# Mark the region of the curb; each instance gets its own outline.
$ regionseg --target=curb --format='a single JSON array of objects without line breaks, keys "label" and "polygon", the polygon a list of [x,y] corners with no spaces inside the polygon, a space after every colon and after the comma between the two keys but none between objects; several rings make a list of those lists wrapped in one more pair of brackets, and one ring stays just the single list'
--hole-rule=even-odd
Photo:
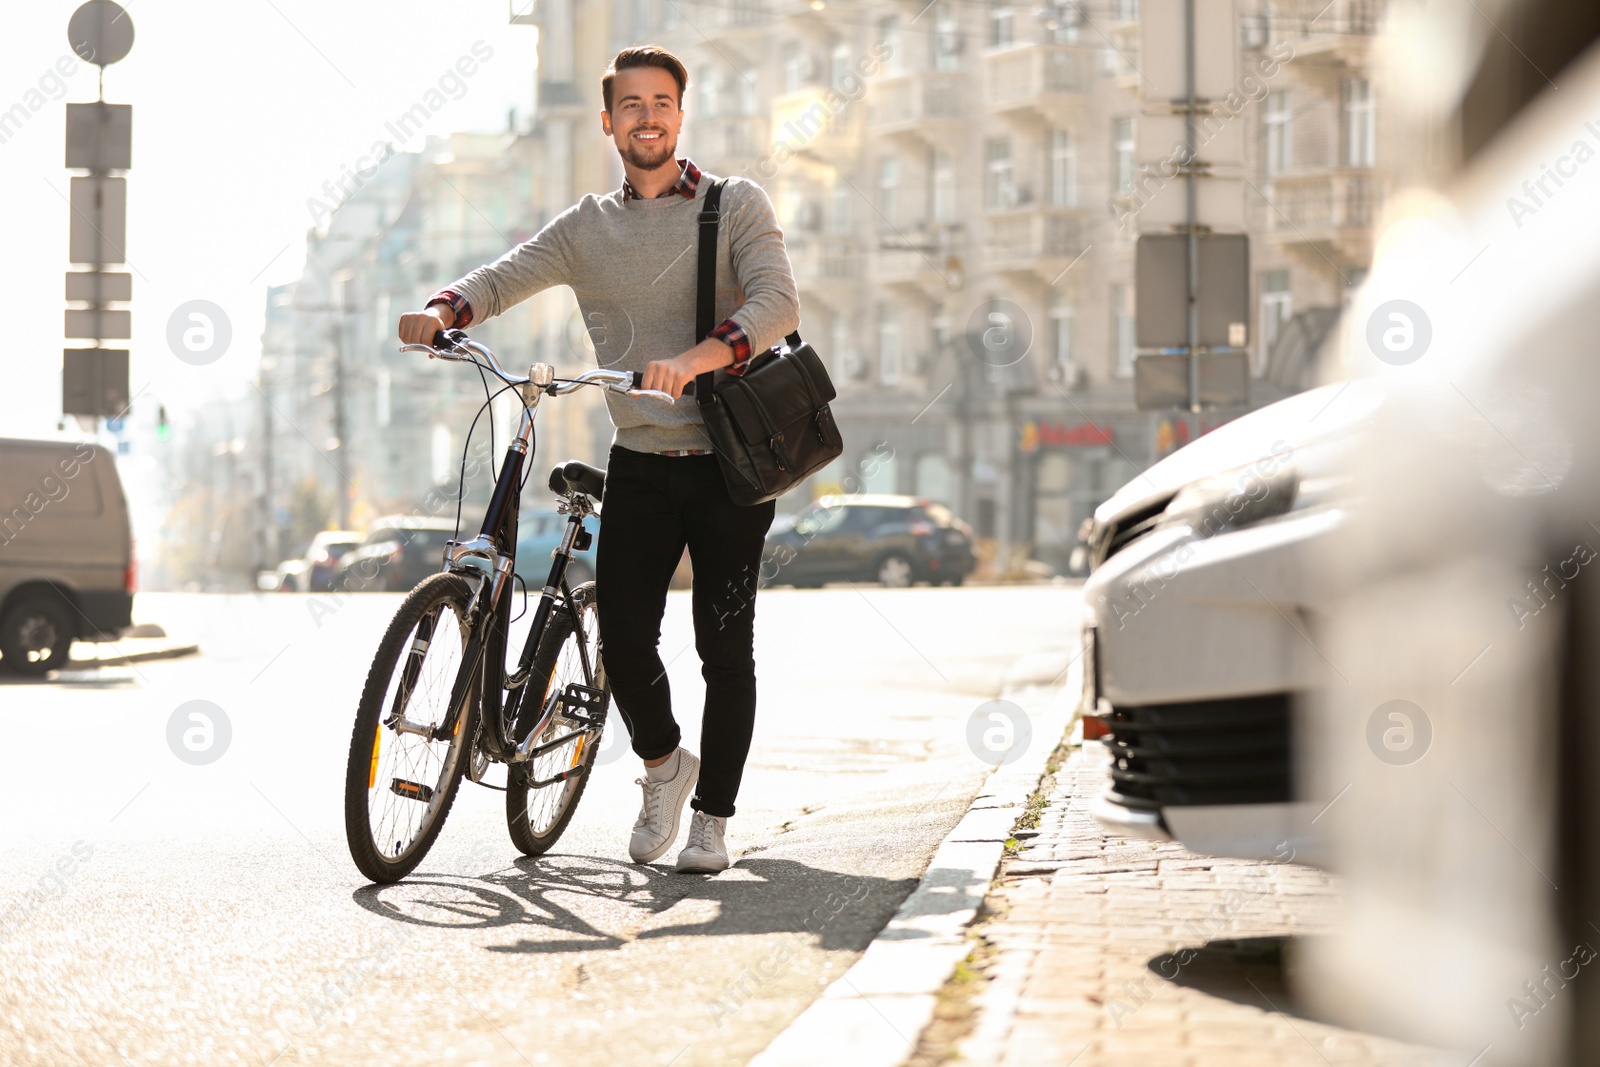
[{"label": "curb", "polygon": [[820,1062],[844,1062],[856,1067],[899,1067],[914,1050],[919,1037],[933,1017],[939,991],[971,949],[965,932],[976,918],[1004,855],[1005,840],[1046,772],[1048,761],[1074,720],[1082,678],[1077,660],[1060,654],[1028,657],[1013,664],[1001,696],[1023,707],[1033,725],[1033,742],[1019,760],[991,771],[963,817],[936,850],[922,879],[860,959],[750,1062],[750,1067],[809,1067]]},{"label": "curb", "polygon": [[179,658],[190,655],[198,654],[200,650],[198,644],[178,644],[159,648],[90,658],[73,658],[69,660],[66,669],[81,669],[125,665],[156,660]]}]

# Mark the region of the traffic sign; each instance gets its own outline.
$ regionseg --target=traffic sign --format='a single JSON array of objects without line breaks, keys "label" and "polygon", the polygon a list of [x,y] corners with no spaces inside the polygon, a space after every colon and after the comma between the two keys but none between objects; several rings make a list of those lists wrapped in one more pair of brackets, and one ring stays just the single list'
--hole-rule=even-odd
[{"label": "traffic sign", "polygon": [[[1187,236],[1182,234],[1160,235],[1144,234],[1137,239],[1135,254],[1135,337],[1138,348],[1181,348],[1188,345]],[[1197,294],[1199,335],[1196,344],[1208,347],[1241,347],[1246,343],[1249,314],[1249,255],[1246,235],[1198,235],[1198,277]]]},{"label": "traffic sign", "polygon": [[68,31],[69,42],[74,52],[85,61],[104,67],[124,59],[131,49],[134,39],[134,30],[131,18],[121,6],[111,0],[89,0],[76,10],[69,20]]},{"label": "traffic sign", "polygon": [[98,103],[68,103],[67,108],[65,166],[95,171],[126,170],[131,168],[131,105]]},{"label": "traffic sign", "polygon": [[65,349],[64,354],[63,381],[63,414],[98,416],[116,416],[124,413],[129,404],[129,367],[127,350],[97,349]]}]

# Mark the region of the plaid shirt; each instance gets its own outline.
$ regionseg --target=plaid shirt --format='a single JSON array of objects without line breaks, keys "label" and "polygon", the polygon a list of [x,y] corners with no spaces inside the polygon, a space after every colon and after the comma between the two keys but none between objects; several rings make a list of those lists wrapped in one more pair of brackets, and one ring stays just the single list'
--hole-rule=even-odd
[{"label": "plaid shirt", "polygon": [[[712,329],[709,335],[732,348],[733,359],[725,372],[736,375],[742,374],[752,353],[749,339],[743,328],[730,317]],[[658,198],[677,194],[693,201],[696,197],[702,172],[689,158],[679,159],[680,174],[673,186],[659,194]],[[454,328],[465,329],[473,320],[473,311],[467,300],[454,290],[443,289],[429,299],[425,307],[441,304],[449,306],[454,314]],[[620,191],[624,199],[645,199],[625,178]]]}]

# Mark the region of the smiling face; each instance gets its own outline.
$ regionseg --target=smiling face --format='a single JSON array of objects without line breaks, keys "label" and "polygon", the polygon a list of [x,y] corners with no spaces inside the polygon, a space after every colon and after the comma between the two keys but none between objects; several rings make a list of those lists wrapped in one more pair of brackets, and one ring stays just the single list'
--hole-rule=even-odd
[{"label": "smiling face", "polygon": [[617,71],[612,84],[612,107],[609,113],[601,113],[603,130],[613,140],[624,161],[642,170],[654,170],[674,162],[677,141],[683,118],[677,83],[668,71],[655,67],[637,67]]}]

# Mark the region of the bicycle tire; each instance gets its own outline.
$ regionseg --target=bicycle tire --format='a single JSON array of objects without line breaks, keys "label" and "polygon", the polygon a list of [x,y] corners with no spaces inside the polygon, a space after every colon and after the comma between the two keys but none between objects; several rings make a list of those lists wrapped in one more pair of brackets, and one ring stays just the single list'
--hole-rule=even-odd
[{"label": "bicycle tire", "polygon": [[[421,772],[414,762],[398,765],[412,735],[402,735],[381,725],[392,704],[390,684],[401,677],[417,626],[432,613],[452,612],[463,652],[469,643],[464,621],[473,590],[462,576],[441,572],[422,581],[404,598],[379,644],[362,693],[352,733],[345,787],[345,818],[347,841],[356,867],[373,882],[383,884],[401,880],[421,862],[442,829],[461,783],[477,726],[478,702],[471,698],[448,743],[415,738],[415,750],[437,756],[437,746],[445,746],[437,775]],[[374,830],[373,800],[388,802],[381,793],[373,797],[382,779],[392,777],[390,791],[403,801],[415,804],[419,799],[400,791],[420,784],[430,790],[420,825],[411,830],[409,842],[397,841],[392,856],[379,845]],[[424,686],[440,705],[449,705],[449,692],[462,665],[449,666],[447,658],[436,676],[429,676],[428,657],[438,648],[449,650],[450,643],[434,630],[419,659],[418,676],[407,696],[408,714],[412,697]],[[401,769],[413,778],[433,780],[414,782],[378,772],[381,767]],[[396,806],[395,812],[409,815],[411,810]],[[443,721],[443,707],[432,721]],[[384,746],[385,735],[391,739],[392,749]],[[385,835],[396,832],[391,824]]]},{"label": "bicycle tire", "polygon": [[[576,756],[584,762],[584,772],[574,779],[539,789],[538,793],[561,789],[560,808],[549,817],[540,819],[541,830],[530,817],[530,771],[546,774],[561,763],[566,746],[536,760],[510,765],[506,791],[506,813],[508,830],[514,846],[526,856],[541,856],[554,846],[568,826],[589,781],[604,727],[587,740]],[[585,683],[575,652],[578,631],[572,614],[565,610],[553,613],[533,659],[528,683],[529,693],[538,692],[548,697],[554,687],[574,682]],[[584,583],[571,591],[584,621],[583,634],[597,631],[593,582]],[[600,689],[610,695],[599,660],[597,639],[589,641],[591,668]],[[552,738],[571,729],[557,717],[545,733]],[[566,663],[574,669],[564,671],[563,652],[570,649]]]}]

